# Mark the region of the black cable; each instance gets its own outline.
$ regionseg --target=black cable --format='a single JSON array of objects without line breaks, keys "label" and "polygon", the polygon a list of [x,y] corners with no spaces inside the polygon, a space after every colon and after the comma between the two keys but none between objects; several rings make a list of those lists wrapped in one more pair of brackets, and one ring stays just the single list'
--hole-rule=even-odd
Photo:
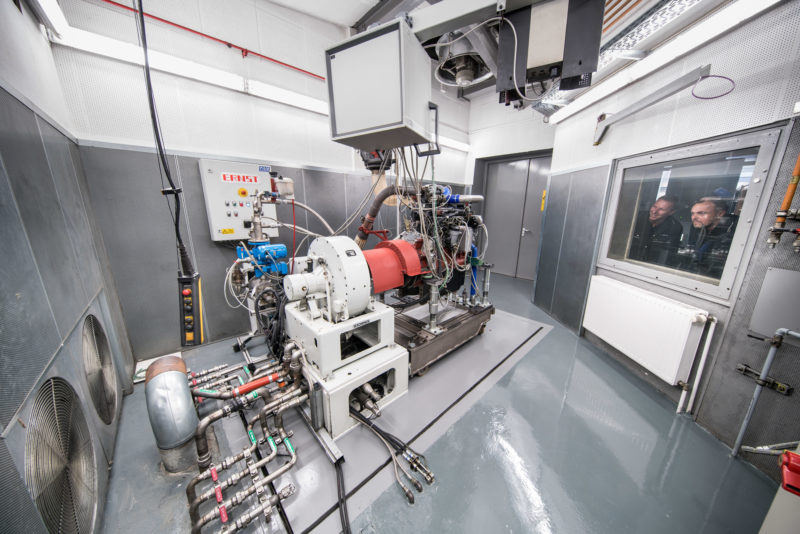
[{"label": "black cable", "polygon": [[343,462],[343,458],[339,458],[334,465],[336,471],[337,479],[338,505],[343,534],[351,534],[350,522],[347,508],[346,495],[346,491],[344,483],[344,477],[341,465]]},{"label": "black cable", "polygon": [[174,229],[179,255],[181,275],[190,276],[194,274],[194,268],[182,239],[180,231],[180,192],[176,187],[171,175],[167,161],[153,92],[144,17],[142,0],[137,0],[139,29],[144,56],[144,70],[151,120],[159,162],[170,186],[169,194],[173,195],[175,205],[174,212],[170,211],[174,224]]},{"label": "black cable", "polygon": [[[412,437],[409,441],[410,444],[415,441],[426,432],[449,412],[482,383],[488,377],[509,359],[522,347],[538,334],[540,333],[543,327],[539,327],[538,329],[525,339],[490,369],[470,387]],[[350,492],[350,496],[354,495],[359,491],[379,473],[393,461],[391,459],[387,459],[356,485]],[[309,526],[304,529],[302,534],[309,534],[326,519],[329,515],[335,511],[336,507],[332,506],[324,512]]]}]

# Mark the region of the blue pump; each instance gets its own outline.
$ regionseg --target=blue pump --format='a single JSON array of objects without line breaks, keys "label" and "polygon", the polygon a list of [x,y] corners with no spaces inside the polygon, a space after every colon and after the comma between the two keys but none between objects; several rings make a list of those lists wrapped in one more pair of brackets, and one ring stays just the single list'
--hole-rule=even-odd
[{"label": "blue pump", "polygon": [[271,244],[268,242],[248,242],[249,249],[240,245],[236,249],[238,259],[249,259],[251,255],[256,262],[255,271],[255,277],[260,277],[267,273],[284,275],[288,274],[288,266],[286,262],[277,262],[276,259],[286,258],[289,254],[286,246],[282,244]]}]

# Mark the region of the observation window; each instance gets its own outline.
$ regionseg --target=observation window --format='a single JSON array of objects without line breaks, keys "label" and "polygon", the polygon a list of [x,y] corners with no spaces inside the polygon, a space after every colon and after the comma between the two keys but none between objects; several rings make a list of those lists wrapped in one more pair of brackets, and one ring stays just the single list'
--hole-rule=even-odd
[{"label": "observation window", "polygon": [[750,231],[752,220],[775,148],[779,131],[759,132],[697,146],[666,150],[658,154],[628,158],[617,163],[612,186],[612,199],[603,237],[603,251],[598,265],[669,283],[720,297],[727,298]]}]

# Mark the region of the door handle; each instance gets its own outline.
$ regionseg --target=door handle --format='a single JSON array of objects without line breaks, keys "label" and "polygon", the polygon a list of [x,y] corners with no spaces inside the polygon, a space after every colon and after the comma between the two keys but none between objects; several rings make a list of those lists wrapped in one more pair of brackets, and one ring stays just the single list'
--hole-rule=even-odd
[{"label": "door handle", "polygon": [[522,226],[521,233],[521,237],[524,237],[526,233],[532,232],[531,231],[531,230],[527,228],[523,227]]}]

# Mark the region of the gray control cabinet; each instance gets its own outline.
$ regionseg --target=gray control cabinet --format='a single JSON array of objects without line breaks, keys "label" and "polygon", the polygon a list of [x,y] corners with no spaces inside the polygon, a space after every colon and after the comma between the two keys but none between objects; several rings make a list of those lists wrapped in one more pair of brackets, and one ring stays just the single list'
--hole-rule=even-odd
[{"label": "gray control cabinet", "polygon": [[326,58],[332,140],[363,150],[387,149],[429,142],[433,115],[428,106],[431,96],[431,60],[405,21],[395,20],[349,39],[327,50]]},{"label": "gray control cabinet", "polygon": [[[199,166],[211,236],[212,241],[247,241],[250,237],[249,225],[252,219],[254,194],[271,190],[270,165],[256,164],[219,160],[199,159]],[[262,217],[267,235],[271,237],[278,237],[278,226],[270,227],[270,223],[276,219],[275,205],[262,205]]]}]

